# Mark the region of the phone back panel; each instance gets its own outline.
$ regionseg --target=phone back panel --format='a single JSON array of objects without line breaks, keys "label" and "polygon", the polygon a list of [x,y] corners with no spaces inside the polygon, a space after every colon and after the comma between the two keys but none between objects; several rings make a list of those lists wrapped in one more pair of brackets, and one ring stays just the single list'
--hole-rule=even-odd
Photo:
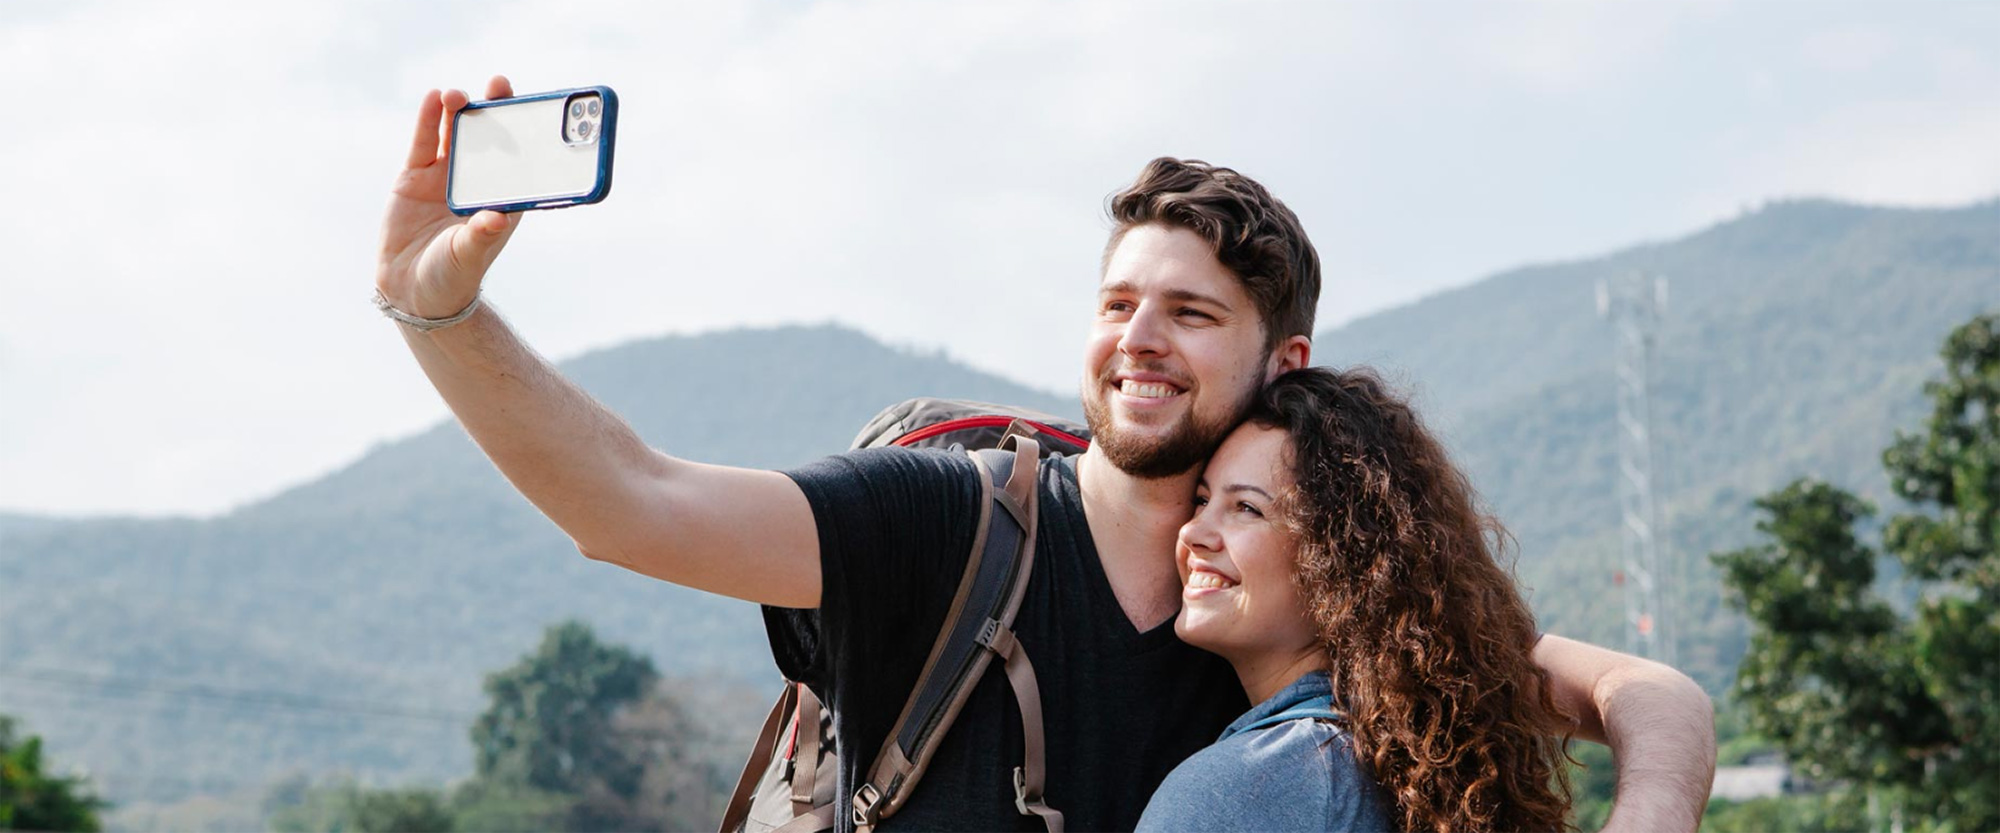
[{"label": "phone back panel", "polygon": [[[452,135],[447,202],[452,212],[466,216],[482,209],[512,211],[598,202],[608,193],[611,179],[613,144],[615,137],[616,99],[608,88],[596,87],[473,103],[456,113]],[[604,113],[590,141],[579,141],[565,133],[565,111],[573,96],[597,92]]]}]

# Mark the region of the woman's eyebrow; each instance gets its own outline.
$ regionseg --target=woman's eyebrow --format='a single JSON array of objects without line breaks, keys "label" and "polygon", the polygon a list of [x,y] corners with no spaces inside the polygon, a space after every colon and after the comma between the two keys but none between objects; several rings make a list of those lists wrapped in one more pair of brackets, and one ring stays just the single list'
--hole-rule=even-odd
[{"label": "woman's eyebrow", "polygon": [[1256,486],[1247,484],[1231,484],[1222,490],[1226,492],[1235,492],[1246,491],[1253,492],[1263,497],[1267,500],[1276,500],[1268,491]]}]

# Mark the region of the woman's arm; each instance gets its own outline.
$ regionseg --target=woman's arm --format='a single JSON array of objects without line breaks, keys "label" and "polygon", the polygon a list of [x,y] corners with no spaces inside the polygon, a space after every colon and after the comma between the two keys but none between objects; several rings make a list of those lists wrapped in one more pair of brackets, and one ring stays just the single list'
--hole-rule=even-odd
[{"label": "woman's arm", "polygon": [[1538,642],[1532,657],[1550,676],[1559,706],[1577,718],[1576,737],[1608,745],[1613,753],[1617,779],[1613,808],[1604,830],[1629,831],[1696,831],[1712,785],[1716,756],[1712,705],[1707,695],[1685,675],[1665,665],[1549,634]]}]

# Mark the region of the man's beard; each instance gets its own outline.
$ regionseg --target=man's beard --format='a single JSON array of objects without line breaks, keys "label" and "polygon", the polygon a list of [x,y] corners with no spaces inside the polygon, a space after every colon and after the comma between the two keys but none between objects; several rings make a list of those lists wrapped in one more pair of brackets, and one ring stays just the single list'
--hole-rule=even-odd
[{"label": "man's beard", "polygon": [[1140,479],[1163,479],[1183,474],[1206,462],[1235,426],[1240,406],[1218,420],[1203,423],[1191,407],[1165,437],[1157,439],[1123,433],[1115,425],[1105,391],[1109,381],[1108,377],[1095,380],[1097,387],[1096,395],[1083,397],[1083,406],[1093,445],[1101,449],[1112,464],[1127,474]]}]

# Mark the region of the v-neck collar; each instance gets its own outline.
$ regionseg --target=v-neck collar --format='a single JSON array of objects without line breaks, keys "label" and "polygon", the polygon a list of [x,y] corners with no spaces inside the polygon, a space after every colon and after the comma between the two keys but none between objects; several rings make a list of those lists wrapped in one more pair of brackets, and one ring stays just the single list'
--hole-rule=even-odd
[{"label": "v-neck collar", "polygon": [[1084,571],[1095,606],[1112,612],[1115,621],[1104,624],[1134,653],[1142,653],[1180,642],[1174,626],[1178,615],[1168,616],[1162,622],[1142,631],[1126,613],[1111,585],[1093,535],[1089,531],[1089,519],[1083,501],[1076,456],[1066,455],[1056,458],[1056,476],[1064,481],[1062,488],[1066,499],[1074,499],[1075,519],[1083,528],[1079,544],[1086,556]]}]

